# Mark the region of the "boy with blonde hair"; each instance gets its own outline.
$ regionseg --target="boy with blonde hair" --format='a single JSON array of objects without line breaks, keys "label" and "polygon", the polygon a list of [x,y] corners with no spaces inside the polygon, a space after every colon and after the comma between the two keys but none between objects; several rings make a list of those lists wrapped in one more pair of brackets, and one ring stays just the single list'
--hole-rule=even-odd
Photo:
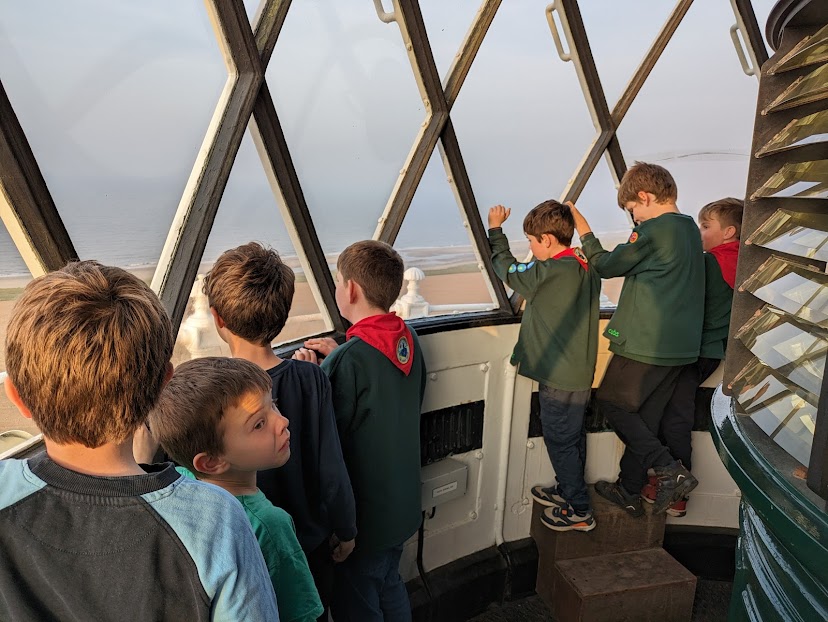
[{"label": "boy with blonde hair", "polygon": [[271,502],[287,511],[295,521],[299,541],[306,554],[324,609],[321,619],[326,620],[334,579],[334,563],[344,561],[353,548],[357,530],[353,491],[343,457],[336,425],[328,377],[317,365],[301,361],[283,360],[274,353],[271,344],[282,330],[288,318],[294,294],[294,273],[273,250],[252,242],[222,253],[207,276],[204,285],[219,336],[230,346],[232,356],[252,362],[267,372],[272,382],[272,396],[284,416],[288,419],[293,438],[291,459],[282,468],[261,471],[257,479],[258,487]]},{"label": "boy with blonde hair", "polygon": [[315,351],[326,356],[321,368],[330,376],[339,432],[356,499],[358,534],[354,554],[336,567],[336,580],[332,612],[337,622],[400,622],[412,619],[408,595],[399,573],[399,564],[404,542],[417,530],[422,520],[420,468],[420,413],[426,378],[424,358],[416,333],[394,314],[389,312],[402,288],[404,265],[398,253],[387,244],[370,240],[355,243],[344,250],[337,260],[336,299],[341,315],[353,324],[347,331],[347,341],[339,347],[332,339],[309,339],[296,356],[315,361]]},{"label": "boy with blonde hair", "polygon": [[304,554],[297,540],[291,517],[283,510],[270,503],[256,485],[256,475],[258,470],[283,467],[292,454],[287,421],[279,412],[271,396],[271,378],[264,370],[246,360],[206,357],[182,363],[162,393],[157,406],[150,415],[150,427],[166,452],[183,467],[180,472],[224,489],[240,502],[256,536],[267,566],[273,587],[278,596],[279,618],[284,622],[314,622],[322,613],[322,607]]},{"label": "boy with blonde hair", "polygon": [[15,306],[6,334],[7,395],[25,417],[32,418],[43,434],[46,452],[27,460],[0,461],[0,620],[124,620],[124,615],[143,620],[275,620],[278,616],[273,590],[261,588],[268,580],[267,570],[246,518],[235,500],[221,489],[183,479],[170,464],[138,465],[133,458],[133,437],[146,420],[170,374],[174,337],[169,318],[155,295],[140,279],[120,269],[84,260],[30,282]]},{"label": "boy with blonde hair", "polygon": [[599,307],[601,281],[595,270],[591,270],[581,250],[570,248],[575,226],[570,206],[550,199],[533,208],[525,217],[523,226],[533,257],[529,263],[518,262],[511,252],[501,226],[511,211],[499,205],[489,210],[489,241],[495,273],[510,287],[527,300],[511,363],[519,365],[518,373],[539,382],[540,415],[545,445],[557,478],[557,484],[549,487],[534,486],[531,492],[536,501],[547,506],[540,518],[545,526],[556,531],[591,531],[596,525],[584,476],[586,449],[585,411],[590,399],[597,354]]},{"label": "boy with blonde hair", "polygon": [[610,251],[604,249],[581,214],[573,208],[575,226],[591,264],[603,278],[625,277],[617,308],[604,334],[610,341],[609,349],[613,354],[596,395],[599,407],[626,446],[621,462],[619,479],[615,482],[602,481],[596,482],[595,491],[636,517],[643,514],[640,493],[647,480],[647,470],[652,467],[659,481],[653,511],[661,514],[698,485],[697,480],[670,452],[658,437],[661,420],[682,369],[698,359],[704,311],[704,264],[700,234],[692,218],[680,213],[677,206],[677,187],[671,174],[661,166],[638,162],[625,173],[618,190],[618,205],[629,212],[636,225],[627,241]]}]

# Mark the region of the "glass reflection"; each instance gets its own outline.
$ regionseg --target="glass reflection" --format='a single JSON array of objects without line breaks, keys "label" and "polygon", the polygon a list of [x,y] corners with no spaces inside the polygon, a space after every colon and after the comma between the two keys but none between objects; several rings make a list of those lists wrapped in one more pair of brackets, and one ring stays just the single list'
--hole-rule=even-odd
[{"label": "glass reflection", "polygon": [[731,384],[741,413],[750,417],[769,437],[794,458],[804,465],[808,466],[817,415],[817,407],[818,397],[790,383],[755,358],[739,373]]},{"label": "glass reflection", "polygon": [[828,142],[828,110],[824,110],[799,119],[793,120],[756,153],[756,157],[767,155],[811,144],[824,143]]},{"label": "glass reflection", "polygon": [[828,63],[816,69],[810,73],[797,79],[769,105],[761,112],[763,114],[791,108],[828,98]]},{"label": "glass reflection", "polygon": [[776,63],[767,73],[771,75],[808,66],[828,60],[828,24],[814,34],[802,40],[787,54]]},{"label": "glass reflection", "polygon": [[778,310],[769,307],[765,307],[737,333],[736,337],[764,363],[798,386],[814,394],[819,395],[825,368],[826,354],[828,350],[828,333],[812,327],[803,327],[791,318]]},{"label": "glass reflection", "polygon": [[828,275],[810,267],[788,262],[777,256],[771,256],[739,289],[751,292],[758,298],[809,323],[828,328]]},{"label": "glass reflection", "polygon": [[815,161],[796,164],[785,164],[778,172],[773,175],[751,196],[752,201],[762,197],[785,198],[828,198],[828,160]]},{"label": "glass reflection", "polygon": [[752,234],[745,240],[746,245],[755,244],[769,249],[820,261],[828,261],[828,215],[822,214],[806,214],[779,209]]}]

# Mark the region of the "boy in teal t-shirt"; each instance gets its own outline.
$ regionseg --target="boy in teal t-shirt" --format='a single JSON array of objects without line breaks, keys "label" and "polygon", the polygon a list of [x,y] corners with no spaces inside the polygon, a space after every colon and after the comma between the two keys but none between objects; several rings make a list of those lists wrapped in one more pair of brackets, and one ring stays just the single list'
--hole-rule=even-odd
[{"label": "boy in teal t-shirt", "polygon": [[595,270],[591,270],[581,251],[570,247],[575,227],[570,207],[549,199],[532,209],[524,219],[523,226],[533,257],[529,263],[518,262],[512,254],[501,226],[511,211],[499,205],[489,210],[489,239],[495,273],[510,287],[526,299],[518,340],[512,356],[512,364],[519,365],[518,373],[539,382],[540,415],[545,445],[557,478],[557,484],[549,487],[534,486],[531,493],[538,503],[548,506],[540,517],[544,525],[556,531],[591,531],[596,525],[584,476],[586,453],[585,411],[590,399],[597,354],[599,307],[601,281]]},{"label": "boy in teal t-shirt", "polygon": [[273,505],[256,486],[256,474],[258,470],[282,466],[290,456],[288,422],[278,411],[272,399],[270,376],[258,366],[245,360],[208,357],[185,362],[178,367],[150,416],[149,424],[153,434],[168,454],[181,465],[178,470],[188,476],[219,486],[236,497],[247,515],[260,546],[277,598],[279,618],[282,622],[314,622],[322,613],[323,609],[304,554],[297,539],[292,519],[285,511]]}]

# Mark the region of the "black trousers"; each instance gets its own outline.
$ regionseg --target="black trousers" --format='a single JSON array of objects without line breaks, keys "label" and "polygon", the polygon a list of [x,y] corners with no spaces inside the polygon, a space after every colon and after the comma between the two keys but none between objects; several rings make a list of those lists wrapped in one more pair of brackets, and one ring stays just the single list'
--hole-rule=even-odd
[{"label": "black trousers", "polygon": [[667,405],[661,423],[660,438],[667,447],[674,458],[681,461],[687,469],[691,471],[691,435],[695,419],[695,407],[696,393],[699,387],[718,367],[721,361],[717,359],[699,358],[697,362],[684,366],[679,375],[672,396]]},{"label": "black trousers", "polygon": [[327,622],[329,609],[334,587],[334,562],[331,555],[331,549],[327,537],[317,548],[310,552],[306,553],[307,562],[319,594],[320,600],[324,608],[323,614],[318,618],[318,622]]},{"label": "black trousers", "polygon": [[665,410],[671,398],[683,366],[658,366],[644,363],[613,354],[600,387],[596,393],[596,399],[600,408],[619,437],[627,446],[621,460],[620,482],[629,494],[639,494],[647,479],[647,469],[656,466],[665,466],[673,462],[674,458],[659,438],[660,426]]}]

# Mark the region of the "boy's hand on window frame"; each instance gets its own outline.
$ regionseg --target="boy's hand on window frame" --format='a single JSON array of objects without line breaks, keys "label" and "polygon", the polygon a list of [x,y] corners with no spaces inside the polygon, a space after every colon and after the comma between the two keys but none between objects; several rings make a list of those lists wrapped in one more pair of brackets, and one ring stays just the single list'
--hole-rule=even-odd
[{"label": "boy's hand on window frame", "polygon": [[509,217],[511,212],[511,208],[506,208],[501,205],[497,205],[490,208],[488,215],[488,222],[489,228],[499,228]]},{"label": "boy's hand on window frame", "polygon": [[574,226],[579,236],[582,237],[588,233],[591,233],[591,229],[585,218],[576,207],[574,203],[568,200],[565,204],[570,208],[574,221]]},{"label": "boy's hand on window frame", "polygon": [[323,338],[315,338],[309,339],[304,342],[305,349],[311,350],[320,353],[324,358],[330,355],[332,351],[338,347],[337,341],[329,337],[325,337]]}]

